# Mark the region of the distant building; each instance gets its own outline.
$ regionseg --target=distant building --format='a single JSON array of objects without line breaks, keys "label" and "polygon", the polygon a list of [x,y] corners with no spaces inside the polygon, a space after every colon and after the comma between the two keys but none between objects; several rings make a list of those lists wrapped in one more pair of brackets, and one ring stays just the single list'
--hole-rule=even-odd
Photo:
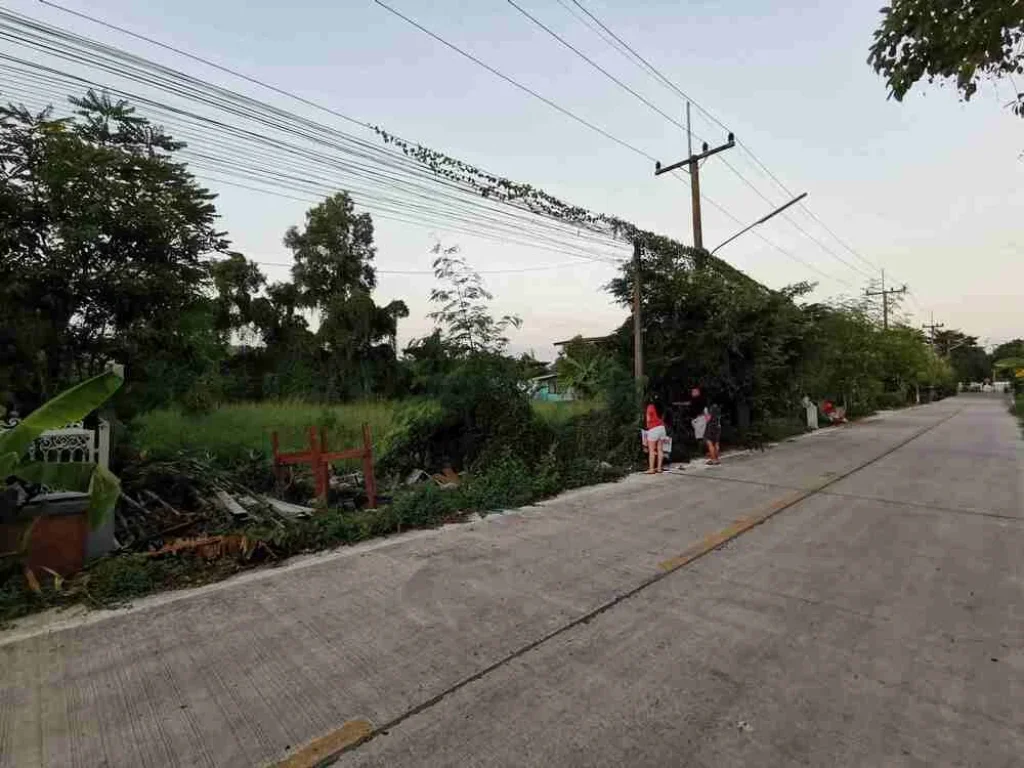
[{"label": "distant building", "polygon": [[561,387],[552,364],[545,373],[530,380],[531,386],[531,395],[533,399],[548,402],[557,402],[570,401],[574,399],[573,393],[568,389]]}]

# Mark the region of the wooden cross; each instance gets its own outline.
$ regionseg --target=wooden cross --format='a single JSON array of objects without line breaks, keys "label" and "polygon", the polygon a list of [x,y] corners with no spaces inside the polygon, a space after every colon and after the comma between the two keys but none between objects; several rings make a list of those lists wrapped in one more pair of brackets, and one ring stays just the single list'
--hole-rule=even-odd
[{"label": "wooden cross", "polygon": [[362,459],[365,485],[369,508],[375,508],[377,503],[377,491],[374,470],[372,444],[369,424],[362,424],[363,447],[333,452],[329,451],[327,444],[326,431],[323,427],[308,427],[309,450],[290,453],[281,453],[279,449],[279,440],[277,431],[272,432],[272,444],[275,476],[281,481],[285,465],[307,464],[311,466],[314,475],[317,498],[325,505],[327,504],[329,484],[329,467],[332,462],[348,459]]}]

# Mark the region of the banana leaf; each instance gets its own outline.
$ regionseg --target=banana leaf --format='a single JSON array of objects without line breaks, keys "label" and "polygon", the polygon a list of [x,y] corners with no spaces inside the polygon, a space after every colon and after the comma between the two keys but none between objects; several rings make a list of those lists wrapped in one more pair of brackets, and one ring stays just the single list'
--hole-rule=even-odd
[{"label": "banana leaf", "polygon": [[122,385],[122,378],[113,372],[107,372],[83,382],[61,393],[38,408],[12,429],[0,435],[0,478],[15,474],[13,467],[8,467],[11,453],[19,458],[23,456],[33,441],[47,430],[58,429],[82,419],[106,401]]}]

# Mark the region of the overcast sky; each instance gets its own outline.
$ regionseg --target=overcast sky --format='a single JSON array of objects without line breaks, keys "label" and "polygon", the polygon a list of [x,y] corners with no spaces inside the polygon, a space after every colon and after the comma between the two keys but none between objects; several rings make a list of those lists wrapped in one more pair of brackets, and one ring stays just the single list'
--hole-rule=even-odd
[{"label": "overcast sky", "polygon": [[[1011,85],[988,86],[967,106],[948,88],[917,89],[901,104],[886,99],[885,85],[865,62],[879,2],[781,2],[774,0],[633,3],[589,0],[583,4],[728,127],[794,192],[809,192],[809,209],[863,258],[885,268],[892,280],[909,284],[914,297],[904,306],[920,324],[933,312],[937,321],[993,341],[1024,335],[1024,236],[1021,231],[1024,202],[1024,123],[1000,106],[1011,98]],[[650,163],[513,88],[367,0],[268,2],[249,0],[130,2],[126,0],[66,0],[66,5],[176,45],[451,154],[598,211],[612,213],[690,243],[689,191],[671,177],[654,177]],[[558,103],[667,163],[685,156],[685,137],[679,129],[609,81],[518,13],[506,0],[389,0],[395,7]],[[550,358],[555,339],[608,332],[625,318],[600,289],[615,271],[606,264],[584,262],[557,270],[487,275],[497,313],[518,313],[525,322],[513,345]],[[827,280],[749,233],[719,252],[727,260],[772,287],[807,279],[820,281],[819,297],[863,291],[866,279],[779,217],[760,229],[766,238],[829,275]],[[565,262],[553,254],[378,219],[379,269],[427,269],[434,239],[460,244],[471,263],[482,271]],[[216,185],[223,225],[239,250],[264,261],[289,261],[280,237],[288,226],[301,221],[306,204]],[[595,35],[557,0],[516,1],[662,109],[683,121],[684,103]],[[121,46],[298,112],[298,105],[27,0],[8,1],[6,6]],[[702,190],[745,224],[768,212],[770,205],[714,158],[702,168]],[[404,298],[413,312],[402,328],[403,340],[429,331],[427,297],[433,280],[427,275],[380,275],[379,301]],[[778,206],[787,196],[738,148],[721,155]],[[852,265],[866,268],[803,210],[795,208],[792,219]],[[740,227],[710,205],[704,207],[705,246],[714,246]],[[694,131],[715,144],[725,140],[725,131],[694,113]],[[285,279],[288,268],[263,267],[271,279]]]}]

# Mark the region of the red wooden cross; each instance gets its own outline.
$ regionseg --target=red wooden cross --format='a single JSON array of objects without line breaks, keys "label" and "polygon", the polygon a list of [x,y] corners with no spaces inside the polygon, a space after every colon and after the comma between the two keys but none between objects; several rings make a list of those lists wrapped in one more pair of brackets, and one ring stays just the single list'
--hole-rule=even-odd
[{"label": "red wooden cross", "polygon": [[326,506],[329,483],[329,468],[331,463],[340,460],[362,458],[366,491],[370,508],[375,508],[377,503],[377,491],[374,470],[372,444],[369,424],[362,424],[363,447],[333,452],[328,450],[325,428],[308,427],[309,450],[290,453],[281,453],[279,449],[279,440],[277,431],[272,432],[272,444],[275,475],[280,479],[285,465],[309,464],[313,471],[317,496]]}]

